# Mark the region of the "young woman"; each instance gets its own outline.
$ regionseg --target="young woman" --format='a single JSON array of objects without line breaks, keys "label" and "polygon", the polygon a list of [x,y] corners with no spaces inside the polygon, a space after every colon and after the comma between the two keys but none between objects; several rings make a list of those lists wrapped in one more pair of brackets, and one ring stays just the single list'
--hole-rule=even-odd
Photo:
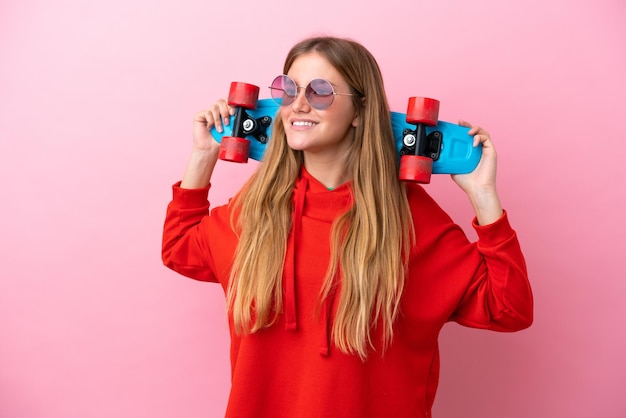
[{"label": "young woman", "polygon": [[[476,328],[516,332],[532,323],[532,297],[522,252],[496,192],[496,154],[490,136],[483,128],[469,126],[477,144],[482,142],[483,156],[473,173],[452,177],[467,195],[477,215],[473,223],[479,242],[471,244],[462,231],[420,186],[398,181],[398,162],[383,82],[377,62],[363,46],[351,40],[322,37],[307,39],[294,46],[286,58],[284,73],[272,84],[284,98],[262,165],[229,204],[209,211],[208,191],[219,148],[208,129],[228,123],[233,111],[223,100],[195,115],[193,149],[182,181],[174,186],[164,226],[163,259],[166,266],[194,279],[221,283],[226,295],[231,336],[232,384],[226,417],[429,417],[439,379],[438,334],[448,320]],[[333,95],[313,95],[313,82],[332,86]]]}]

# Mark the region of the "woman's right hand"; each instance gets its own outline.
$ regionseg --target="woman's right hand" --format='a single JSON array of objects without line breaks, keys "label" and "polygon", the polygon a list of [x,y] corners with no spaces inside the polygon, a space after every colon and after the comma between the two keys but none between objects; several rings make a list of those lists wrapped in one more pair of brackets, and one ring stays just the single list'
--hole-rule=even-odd
[{"label": "woman's right hand", "polygon": [[211,128],[215,127],[218,132],[222,132],[224,125],[230,125],[230,117],[234,115],[234,107],[229,106],[225,100],[221,99],[212,106],[206,110],[199,112],[194,115],[193,130],[193,147],[194,151],[214,151],[219,148],[219,144],[215,140],[211,134]]},{"label": "woman's right hand", "polygon": [[193,148],[180,187],[190,189],[203,188],[209,185],[213,170],[218,160],[220,145],[211,134],[211,128],[215,127],[218,132],[223,132],[223,126],[230,124],[230,118],[234,113],[234,108],[228,105],[225,100],[218,100],[214,105],[206,110],[196,113],[193,120]]}]

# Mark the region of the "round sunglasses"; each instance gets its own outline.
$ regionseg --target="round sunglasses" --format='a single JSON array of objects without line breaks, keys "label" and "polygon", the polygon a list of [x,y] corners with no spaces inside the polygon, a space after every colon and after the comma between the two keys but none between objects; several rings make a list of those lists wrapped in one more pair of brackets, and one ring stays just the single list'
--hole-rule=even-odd
[{"label": "round sunglasses", "polygon": [[359,95],[361,94],[343,93],[339,93],[335,92],[333,86],[328,80],[322,79],[314,79],[306,86],[297,86],[294,80],[286,75],[279,75],[273,81],[270,87],[272,98],[279,104],[283,106],[287,106],[294,102],[298,94],[298,89],[304,89],[305,97],[310,106],[318,110],[326,110],[333,102],[335,96],[339,95],[350,96]]}]

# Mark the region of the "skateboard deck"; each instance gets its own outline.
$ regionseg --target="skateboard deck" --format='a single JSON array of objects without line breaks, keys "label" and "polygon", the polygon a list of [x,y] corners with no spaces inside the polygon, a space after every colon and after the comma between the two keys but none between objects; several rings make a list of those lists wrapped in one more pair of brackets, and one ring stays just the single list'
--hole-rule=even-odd
[{"label": "skateboard deck", "polygon": [[[468,134],[469,128],[443,121],[437,121],[436,125],[431,126],[423,125],[428,139],[423,154],[432,158],[432,174],[462,174],[472,172],[480,160],[482,152],[482,146],[473,147],[473,137]],[[259,99],[254,108],[240,109],[241,116],[237,118],[231,117],[229,125],[224,125],[221,133],[212,128],[211,132],[216,141],[222,142],[222,138],[231,136],[235,125],[239,124],[238,136],[249,141],[249,149],[248,156],[255,160],[261,161],[271,134],[274,120],[280,107],[278,103],[272,99]],[[416,125],[408,123],[406,114],[398,112],[391,112],[391,121],[397,150],[400,156],[412,153],[411,144],[415,139]]]}]

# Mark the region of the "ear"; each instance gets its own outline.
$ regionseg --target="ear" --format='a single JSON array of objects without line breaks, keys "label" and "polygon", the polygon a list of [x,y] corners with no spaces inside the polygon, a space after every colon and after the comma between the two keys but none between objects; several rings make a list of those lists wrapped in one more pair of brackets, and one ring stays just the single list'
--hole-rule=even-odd
[{"label": "ear", "polygon": [[353,118],[352,121],[351,125],[356,128],[357,127],[360,125],[360,120],[359,113],[356,113]]},{"label": "ear", "polygon": [[365,107],[365,98],[361,98],[361,108],[357,110],[353,118],[352,123],[352,127],[356,127],[360,125],[361,121],[361,119],[360,114]]}]

